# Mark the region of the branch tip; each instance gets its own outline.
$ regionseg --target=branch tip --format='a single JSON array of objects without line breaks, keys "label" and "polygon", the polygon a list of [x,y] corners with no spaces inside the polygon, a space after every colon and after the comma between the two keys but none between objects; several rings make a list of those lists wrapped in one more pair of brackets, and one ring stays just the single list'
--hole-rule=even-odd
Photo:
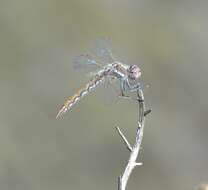
[{"label": "branch tip", "polygon": [[118,126],[116,126],[116,129],[119,134],[121,137],[123,141],[126,146],[127,149],[131,152],[132,152],[132,148],[130,144],[122,132]]},{"label": "branch tip", "polygon": [[139,166],[143,165],[143,163],[135,163],[135,166]]},{"label": "branch tip", "polygon": [[149,113],[151,113],[152,110],[150,108],[148,111],[147,109],[144,113],[145,118]]}]

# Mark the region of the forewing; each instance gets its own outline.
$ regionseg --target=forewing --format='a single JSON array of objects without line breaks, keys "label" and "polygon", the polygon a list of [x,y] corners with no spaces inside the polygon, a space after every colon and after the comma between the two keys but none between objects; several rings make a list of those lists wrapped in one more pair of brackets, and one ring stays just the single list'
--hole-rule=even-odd
[{"label": "forewing", "polygon": [[92,53],[97,57],[99,61],[105,64],[111,63],[115,61],[114,60],[112,52],[111,43],[109,39],[105,38],[100,38],[96,40],[94,44],[93,43],[91,50],[92,48]]}]

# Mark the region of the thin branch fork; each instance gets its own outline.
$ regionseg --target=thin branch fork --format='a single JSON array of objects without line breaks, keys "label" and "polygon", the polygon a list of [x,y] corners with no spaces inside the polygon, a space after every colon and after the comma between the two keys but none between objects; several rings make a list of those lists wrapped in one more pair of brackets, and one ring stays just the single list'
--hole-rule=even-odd
[{"label": "thin branch fork", "polygon": [[149,111],[150,110],[145,111],[145,107],[143,91],[140,88],[137,92],[138,104],[138,124],[136,132],[135,144],[132,147],[125,136],[119,128],[120,127],[116,127],[117,130],[127,148],[130,152],[130,156],[123,173],[119,178],[118,183],[118,190],[125,190],[126,188],[127,183],[131,173],[136,166],[140,166],[143,164],[141,163],[137,163],[137,159],[139,154],[139,150],[140,150],[143,137],[143,133],[145,121],[145,116],[151,112],[151,110]]},{"label": "thin branch fork", "polygon": [[123,141],[126,146],[127,150],[128,149],[131,153],[133,149],[132,148],[130,144],[125,136],[122,132],[119,127],[116,127],[116,129],[121,137]]}]

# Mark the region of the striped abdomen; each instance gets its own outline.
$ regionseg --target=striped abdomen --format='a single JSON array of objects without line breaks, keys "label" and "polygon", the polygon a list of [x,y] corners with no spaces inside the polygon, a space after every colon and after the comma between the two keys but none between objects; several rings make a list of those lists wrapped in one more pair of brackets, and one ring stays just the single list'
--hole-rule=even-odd
[{"label": "striped abdomen", "polygon": [[105,73],[101,73],[103,74],[96,75],[93,80],[92,80],[88,83],[75,94],[66,101],[59,111],[56,117],[57,118],[64,114],[65,113],[69,110],[82,98],[90,92],[96,87],[104,81],[105,77]]}]

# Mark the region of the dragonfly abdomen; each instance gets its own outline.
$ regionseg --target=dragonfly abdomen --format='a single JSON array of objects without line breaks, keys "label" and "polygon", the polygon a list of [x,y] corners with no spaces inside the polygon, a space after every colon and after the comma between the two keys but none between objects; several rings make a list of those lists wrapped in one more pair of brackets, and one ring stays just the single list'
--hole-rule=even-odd
[{"label": "dragonfly abdomen", "polygon": [[68,98],[68,99],[61,108],[58,113],[56,117],[57,118],[64,114],[65,113],[69,110],[81,99],[86,95],[89,93],[104,81],[106,74],[105,76],[105,72],[104,72],[100,74],[95,76],[95,77],[82,88],[76,93],[71,97]]}]

